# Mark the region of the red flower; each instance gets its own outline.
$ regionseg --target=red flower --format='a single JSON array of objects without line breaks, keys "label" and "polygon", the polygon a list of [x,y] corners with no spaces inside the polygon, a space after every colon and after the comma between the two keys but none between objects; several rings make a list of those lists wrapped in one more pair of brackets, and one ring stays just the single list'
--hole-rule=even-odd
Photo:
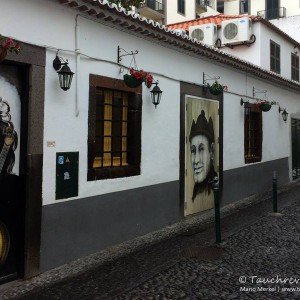
[{"label": "red flower", "polygon": [[153,82],[153,77],[150,73],[146,72],[143,70],[135,70],[132,68],[130,68],[129,73],[130,71],[130,75],[138,80],[140,80],[144,81],[147,87],[150,88]]},{"label": "red flower", "polygon": [[14,41],[10,38],[8,38],[5,43],[4,46],[5,48],[9,48],[14,47]]},{"label": "red flower", "polygon": [[147,74],[146,79],[146,85],[149,89],[152,85],[153,81],[153,76],[151,74]]}]

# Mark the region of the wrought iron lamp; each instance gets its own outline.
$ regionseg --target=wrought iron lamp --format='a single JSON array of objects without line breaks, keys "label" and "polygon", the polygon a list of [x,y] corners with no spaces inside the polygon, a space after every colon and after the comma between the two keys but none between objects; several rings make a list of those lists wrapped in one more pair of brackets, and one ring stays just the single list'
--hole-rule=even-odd
[{"label": "wrought iron lamp", "polygon": [[288,111],[287,113],[286,109],[282,109],[280,106],[278,110],[282,115],[283,121],[286,122],[287,122],[288,116]]},{"label": "wrought iron lamp", "polygon": [[159,87],[158,85],[158,81],[157,81],[153,83],[155,85],[151,91],[149,92],[151,92],[152,102],[155,106],[156,109],[157,106],[160,102],[162,94],[162,92]]},{"label": "wrought iron lamp", "polygon": [[65,60],[57,55],[56,56],[53,62],[53,67],[57,72],[58,74],[60,87],[65,91],[69,90],[71,85],[73,76],[74,74],[70,69],[68,65],[68,60],[65,61]]}]

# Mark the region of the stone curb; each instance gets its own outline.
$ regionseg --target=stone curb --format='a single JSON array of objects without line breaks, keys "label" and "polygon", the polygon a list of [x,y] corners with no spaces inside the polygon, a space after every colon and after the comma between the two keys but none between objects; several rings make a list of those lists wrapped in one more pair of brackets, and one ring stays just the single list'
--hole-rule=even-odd
[{"label": "stone curb", "polygon": [[[181,235],[190,235],[198,232],[214,221],[214,211],[212,210],[195,216],[184,219],[170,226],[165,227],[161,229],[111,247],[105,249],[99,252],[76,260],[52,270],[43,273],[38,276],[31,279],[17,281],[0,286],[0,299],[9,299],[21,296],[35,289],[44,288],[62,280],[74,277],[84,272],[91,271],[96,268],[99,268],[102,264],[106,264],[127,255],[162,241]],[[232,204],[227,205],[221,208],[221,216],[223,218],[247,207],[271,199],[270,195],[271,189],[261,194],[251,196],[240,200]],[[279,195],[289,191],[296,187],[300,186],[300,180],[296,180],[278,188]]]}]

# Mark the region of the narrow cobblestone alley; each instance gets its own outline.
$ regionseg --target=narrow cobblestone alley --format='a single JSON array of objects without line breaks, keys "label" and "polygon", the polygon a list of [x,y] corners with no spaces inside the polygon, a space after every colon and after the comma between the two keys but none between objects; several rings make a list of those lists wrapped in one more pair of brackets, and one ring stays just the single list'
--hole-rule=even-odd
[{"label": "narrow cobblestone alley", "polygon": [[[223,244],[217,248],[214,243],[214,229],[211,223],[199,232],[190,232],[148,248],[93,270],[43,289],[37,290],[14,299],[28,299],[32,300],[53,299],[153,299],[277,299],[300,299],[300,282],[279,283],[286,278],[300,279],[300,257],[299,253],[300,243],[300,213],[299,198],[300,186],[295,188],[280,195],[279,210],[283,215],[274,216],[270,213],[272,204],[270,199],[256,204],[240,211],[222,220]],[[274,278],[274,283],[263,283],[264,280],[270,280]],[[294,288],[289,290],[284,288]]]}]

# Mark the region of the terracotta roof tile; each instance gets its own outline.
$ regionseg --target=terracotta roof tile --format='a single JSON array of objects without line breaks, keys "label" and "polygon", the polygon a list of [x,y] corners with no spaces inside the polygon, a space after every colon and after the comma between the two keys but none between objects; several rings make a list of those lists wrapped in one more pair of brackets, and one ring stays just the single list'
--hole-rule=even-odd
[{"label": "terracotta roof tile", "polygon": [[168,28],[173,29],[181,29],[188,30],[190,26],[200,25],[209,23],[213,23],[219,26],[221,25],[222,21],[244,17],[250,17],[253,21],[257,21],[260,20],[260,17],[251,15],[228,15],[220,14],[218,15],[210,16],[193,20],[182,22],[171,24],[167,26]]}]

